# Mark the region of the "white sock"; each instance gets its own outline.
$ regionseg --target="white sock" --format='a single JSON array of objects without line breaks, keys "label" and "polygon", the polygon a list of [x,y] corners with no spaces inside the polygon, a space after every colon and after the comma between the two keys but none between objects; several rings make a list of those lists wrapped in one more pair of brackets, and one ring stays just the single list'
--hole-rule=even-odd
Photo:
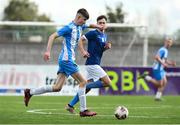
[{"label": "white sock", "polygon": [[155,98],[158,99],[160,99],[162,95],[162,94],[163,93],[158,91],[156,94]]},{"label": "white sock", "polygon": [[43,86],[45,87],[41,87],[36,89],[31,89],[30,92],[31,95],[36,95],[45,93],[50,92],[52,92],[53,91],[52,86]]},{"label": "white sock", "polygon": [[150,76],[145,76],[145,78],[148,82],[149,81],[153,78]]},{"label": "white sock", "polygon": [[85,91],[85,87],[83,88],[79,88],[78,92],[80,104],[80,110],[81,112],[87,109],[86,104],[86,98]]}]

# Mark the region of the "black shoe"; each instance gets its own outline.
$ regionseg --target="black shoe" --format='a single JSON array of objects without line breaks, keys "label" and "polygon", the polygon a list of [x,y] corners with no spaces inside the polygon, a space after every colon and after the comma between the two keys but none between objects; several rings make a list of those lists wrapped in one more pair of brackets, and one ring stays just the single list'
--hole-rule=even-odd
[{"label": "black shoe", "polygon": [[143,79],[150,74],[146,72],[144,73],[137,78],[139,79]]},{"label": "black shoe", "polygon": [[30,89],[25,89],[24,92],[24,101],[26,108],[28,105],[29,101],[32,96],[30,93]]}]

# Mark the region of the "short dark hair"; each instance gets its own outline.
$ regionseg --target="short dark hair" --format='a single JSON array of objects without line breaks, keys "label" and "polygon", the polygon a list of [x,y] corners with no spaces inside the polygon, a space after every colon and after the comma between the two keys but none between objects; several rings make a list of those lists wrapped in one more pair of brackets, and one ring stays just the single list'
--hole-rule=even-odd
[{"label": "short dark hair", "polygon": [[87,10],[83,8],[80,9],[76,12],[80,14],[83,16],[87,19],[89,19],[89,14]]},{"label": "short dark hair", "polygon": [[105,19],[107,22],[107,17],[105,15],[101,15],[97,17],[97,22],[102,19]]}]

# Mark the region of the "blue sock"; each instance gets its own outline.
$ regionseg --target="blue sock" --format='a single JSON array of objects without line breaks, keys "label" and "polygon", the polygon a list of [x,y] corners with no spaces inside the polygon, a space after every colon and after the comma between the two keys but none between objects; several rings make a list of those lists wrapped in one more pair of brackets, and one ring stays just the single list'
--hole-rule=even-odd
[{"label": "blue sock", "polygon": [[76,94],[69,104],[69,105],[73,107],[79,100],[79,98],[78,94]]},{"label": "blue sock", "polygon": [[[103,87],[103,83],[99,80],[95,82],[92,82],[86,84],[86,89],[96,88],[100,88]],[[78,94],[77,93],[75,97],[74,95],[74,97],[69,104],[69,105],[73,107],[79,100]]]},{"label": "blue sock", "polygon": [[95,82],[92,82],[86,84],[86,89],[96,88],[100,88],[103,87],[103,83],[99,80]]}]

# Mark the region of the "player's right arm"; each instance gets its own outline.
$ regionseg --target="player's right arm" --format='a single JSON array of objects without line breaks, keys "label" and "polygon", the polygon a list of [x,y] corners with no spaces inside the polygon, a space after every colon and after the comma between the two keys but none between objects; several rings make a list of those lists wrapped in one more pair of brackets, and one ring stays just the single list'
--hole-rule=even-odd
[{"label": "player's right arm", "polygon": [[176,66],[176,62],[171,60],[166,60],[166,63],[171,66],[175,67]]},{"label": "player's right arm", "polygon": [[54,32],[54,33],[50,35],[48,41],[47,48],[44,54],[44,60],[47,61],[50,59],[50,54],[53,42],[54,42],[54,40],[58,37],[58,33],[56,32]]},{"label": "player's right arm", "polygon": [[[163,67],[168,67],[168,64],[166,62],[168,53],[167,50],[166,50],[162,48],[160,48],[154,58],[156,61],[163,65]],[[163,59],[160,58],[163,57]]]},{"label": "player's right arm", "polygon": [[154,57],[156,61],[157,61],[163,65],[163,67],[167,67],[168,65],[162,60],[158,54],[156,55],[154,56],[156,57]]},{"label": "player's right arm", "polygon": [[50,54],[52,46],[53,43],[56,38],[59,37],[63,36],[63,37],[67,34],[71,32],[71,28],[67,25],[65,26],[56,32],[55,32],[49,36],[47,47],[46,52],[44,54],[44,60],[47,61],[50,59]]},{"label": "player's right arm", "polygon": [[88,52],[84,49],[84,44],[86,41],[85,37],[83,36],[82,36],[79,41],[79,42],[78,46],[82,56],[85,58],[88,58],[90,56]]}]

